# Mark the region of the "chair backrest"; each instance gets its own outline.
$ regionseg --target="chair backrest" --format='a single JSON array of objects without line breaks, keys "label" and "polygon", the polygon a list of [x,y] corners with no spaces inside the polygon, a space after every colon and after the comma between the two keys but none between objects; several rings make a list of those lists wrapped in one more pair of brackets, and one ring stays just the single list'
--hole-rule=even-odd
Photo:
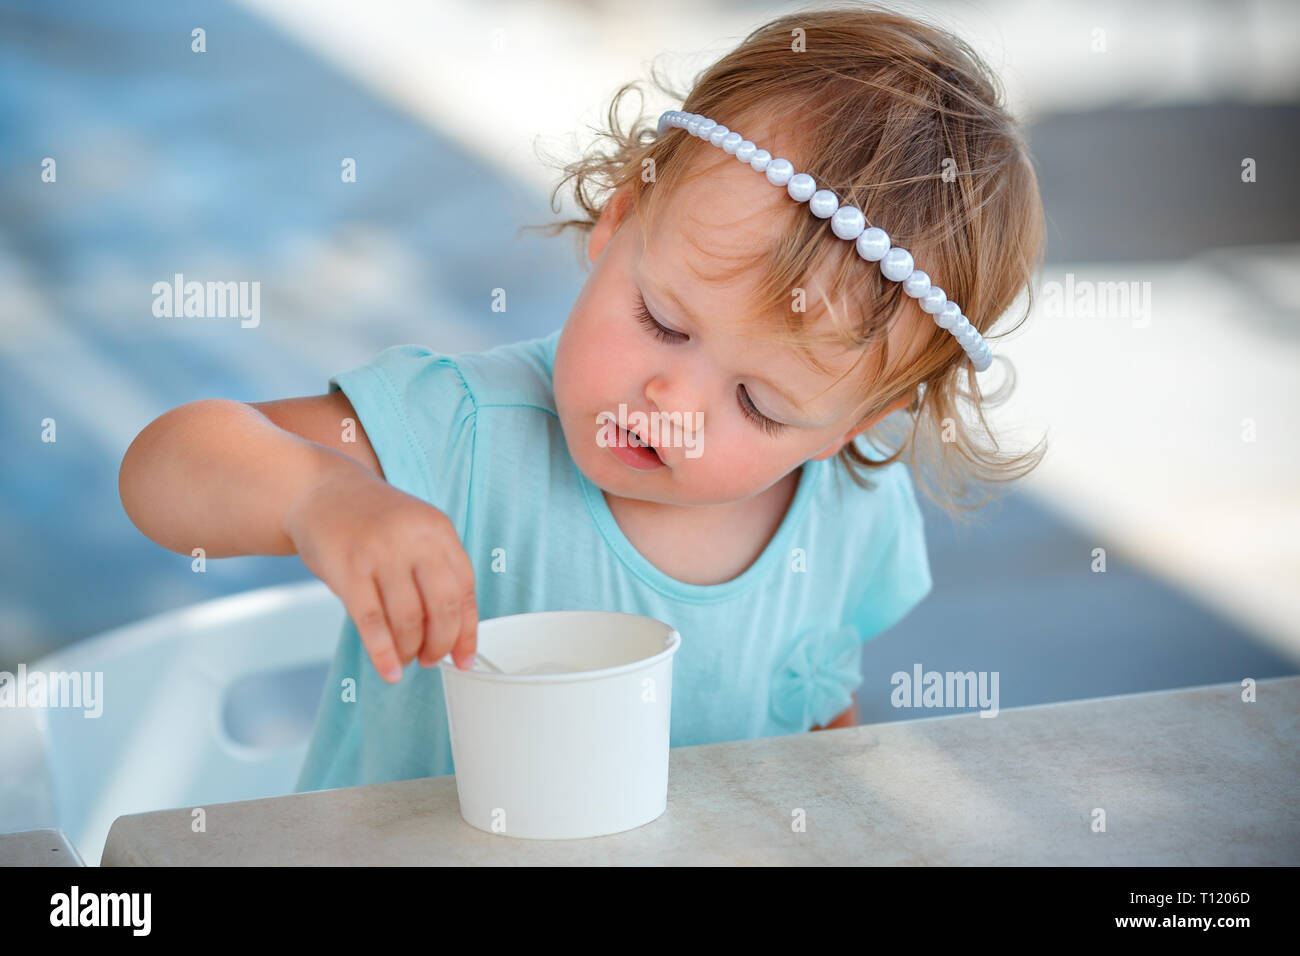
[{"label": "chair backrest", "polygon": [[[113,630],[67,647],[28,666],[28,671],[87,675],[102,674],[101,716],[92,717],[93,707],[47,706],[22,715],[43,739],[45,768],[6,766],[4,771],[34,775],[28,790],[40,791],[36,777],[47,771],[56,825],[64,829],[89,865],[98,865],[111,822],[124,814],[252,799],[293,792],[345,614],[342,604],[321,581],[313,581],[261,589],[209,601]],[[9,746],[10,753],[26,753],[29,761],[41,748]]]}]

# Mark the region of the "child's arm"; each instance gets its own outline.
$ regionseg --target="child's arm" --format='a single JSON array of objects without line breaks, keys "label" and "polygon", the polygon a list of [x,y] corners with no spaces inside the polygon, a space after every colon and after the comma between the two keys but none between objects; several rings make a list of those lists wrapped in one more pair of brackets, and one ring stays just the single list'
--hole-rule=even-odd
[{"label": "child's arm", "polygon": [[[119,491],[127,514],[140,531],[165,548],[188,555],[201,546],[210,558],[249,554],[300,555],[304,564],[342,600],[377,671],[389,681],[401,680],[401,670],[416,656],[430,667],[455,647],[457,664],[466,667],[476,648],[477,613],[473,567],[449,518],[431,504],[389,485],[350,403],[341,391],[326,395],[250,405],[234,401],[208,400],[189,403],[162,415],[143,430],[126,451],[119,474]],[[353,420],[356,441],[343,442],[343,419]]]},{"label": "child's arm", "polygon": [[305,490],[333,474],[364,470],[382,479],[382,470],[362,427],[356,426],[356,442],[343,443],[341,419],[357,417],[342,391],[330,395],[250,405],[230,400],[200,400],[177,407],[152,422],[136,437],[125,454],[119,474],[119,491],[126,513],[141,532],[166,549],[189,555],[194,547],[204,547],[207,558],[254,554],[287,555],[297,551],[283,530],[283,520],[291,505]]},{"label": "child's arm", "polygon": [[810,729],[814,731],[844,727],[852,727],[858,724],[856,708],[856,693],[853,693],[851,706],[825,726],[815,726]]}]

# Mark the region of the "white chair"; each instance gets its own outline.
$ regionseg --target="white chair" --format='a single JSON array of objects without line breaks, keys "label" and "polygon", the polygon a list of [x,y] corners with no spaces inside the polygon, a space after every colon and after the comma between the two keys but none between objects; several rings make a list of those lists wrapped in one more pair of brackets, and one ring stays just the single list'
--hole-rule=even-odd
[{"label": "white chair", "polygon": [[86,707],[0,707],[0,832],[62,827],[89,865],[98,865],[109,828],[118,815],[266,797],[293,792],[345,614],[343,605],[320,580],[313,581],[249,591],[170,612],[81,641],[28,665],[27,672],[102,672],[102,714],[91,718]]}]

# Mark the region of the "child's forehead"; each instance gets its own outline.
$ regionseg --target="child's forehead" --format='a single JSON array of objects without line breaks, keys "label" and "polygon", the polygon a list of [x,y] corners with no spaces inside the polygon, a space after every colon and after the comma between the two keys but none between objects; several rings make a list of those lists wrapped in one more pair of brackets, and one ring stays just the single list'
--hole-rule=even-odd
[{"label": "child's forehead", "polygon": [[764,278],[763,268],[789,225],[793,203],[784,190],[771,186],[765,177],[723,153],[728,162],[714,165],[699,175],[673,185],[655,198],[652,210],[640,227],[638,258],[645,270],[672,282],[679,294],[707,295],[712,302],[729,302],[739,314],[760,305],[757,294]]},{"label": "child's forehead", "polygon": [[662,241],[698,248],[696,253],[725,259],[752,255],[770,247],[788,227],[790,208],[797,205],[784,188],[772,186],[763,175],[719,150],[722,161],[714,161],[693,170],[654,197],[652,236]]}]

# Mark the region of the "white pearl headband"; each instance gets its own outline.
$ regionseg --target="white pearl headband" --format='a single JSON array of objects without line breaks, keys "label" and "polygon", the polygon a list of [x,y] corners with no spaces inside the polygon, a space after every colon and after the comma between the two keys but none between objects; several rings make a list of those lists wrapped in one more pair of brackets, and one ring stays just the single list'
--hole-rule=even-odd
[{"label": "white pearl headband", "polygon": [[882,274],[890,280],[902,283],[905,293],[916,299],[923,310],[933,316],[936,324],[950,332],[963,347],[977,372],[986,370],[992,362],[991,350],[978,331],[939,287],[933,284],[926,273],[914,268],[913,256],[904,248],[893,246],[887,233],[878,227],[866,227],[864,213],[852,206],[840,206],[837,196],[831,190],[817,189],[814,178],[805,173],[795,173],[792,163],[784,158],[773,158],[768,151],[712,120],[696,114],[670,110],[660,115],[657,134],[662,135],[668,127],[677,127],[724,150],[766,177],[772,185],[785,186],[790,197],[801,203],[807,202],[812,213],[822,219],[830,218],[832,231],[841,239],[854,240],[858,254],[867,261],[879,262]]}]

